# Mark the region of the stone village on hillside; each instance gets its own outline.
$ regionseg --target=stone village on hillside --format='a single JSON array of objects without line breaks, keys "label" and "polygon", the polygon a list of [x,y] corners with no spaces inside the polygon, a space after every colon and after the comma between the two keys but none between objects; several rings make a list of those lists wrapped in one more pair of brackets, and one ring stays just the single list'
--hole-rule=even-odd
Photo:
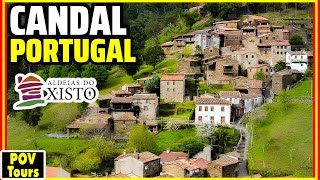
[{"label": "stone village on hillside", "polygon": [[[124,84],[121,90],[115,90],[108,94],[99,96],[99,101],[105,105],[99,108],[96,104],[89,107],[83,115],[67,126],[68,135],[78,131],[85,125],[92,125],[108,134],[128,133],[135,124],[139,123],[147,126],[152,133],[158,133],[158,124],[159,100],[167,103],[174,102],[182,102],[191,100],[195,102],[194,118],[189,123],[203,123],[213,125],[231,126],[235,121],[262,104],[272,100],[273,96],[288,88],[303,78],[303,74],[312,63],[312,52],[301,49],[293,48],[288,41],[295,29],[290,26],[286,27],[270,23],[268,19],[260,16],[250,15],[243,20],[235,20],[215,22],[211,27],[174,37],[169,41],[161,45],[168,58],[181,58],[183,49],[187,47],[192,50],[191,57],[185,57],[177,62],[177,73],[163,75],[160,80],[160,97],[155,93],[149,93],[144,90],[144,81],[151,79],[151,77],[138,79],[136,84]],[[182,152],[173,152],[169,149],[158,156],[149,152],[139,152],[129,153],[125,152],[114,160],[115,168],[113,173],[108,177],[237,177],[239,173],[239,164],[243,162],[245,157],[236,151],[220,155],[218,159],[213,160],[203,157],[189,157],[189,154]],[[235,91],[221,91],[217,94],[205,94],[193,96],[188,93],[186,87],[186,80],[197,80],[208,85],[223,84],[232,84]],[[288,68],[275,73],[274,67],[279,60],[285,61]],[[255,78],[256,74],[262,72],[263,77],[259,79]],[[202,58],[195,57],[200,54]]]}]

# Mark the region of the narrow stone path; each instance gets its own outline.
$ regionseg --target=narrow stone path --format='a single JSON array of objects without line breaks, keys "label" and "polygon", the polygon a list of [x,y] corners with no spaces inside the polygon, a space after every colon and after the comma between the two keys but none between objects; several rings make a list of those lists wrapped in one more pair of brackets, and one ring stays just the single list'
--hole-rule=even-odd
[{"label": "narrow stone path", "polygon": [[247,163],[247,157],[248,147],[249,137],[248,133],[246,129],[243,125],[239,123],[239,120],[233,125],[235,129],[239,130],[241,134],[242,140],[238,148],[237,147],[237,152],[240,153],[241,160],[239,164],[239,168],[238,177],[246,177],[248,176]]}]

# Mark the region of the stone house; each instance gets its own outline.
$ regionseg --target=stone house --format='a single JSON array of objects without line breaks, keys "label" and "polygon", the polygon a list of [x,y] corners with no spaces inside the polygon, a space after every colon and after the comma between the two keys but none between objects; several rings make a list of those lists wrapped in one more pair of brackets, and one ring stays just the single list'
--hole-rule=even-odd
[{"label": "stone house", "polygon": [[238,29],[238,26],[239,28],[241,22],[239,21],[241,20],[232,20],[228,21],[221,21],[213,23],[213,30],[216,31],[217,31],[222,28],[231,28]]},{"label": "stone house", "polygon": [[46,166],[46,171],[45,169],[46,174],[46,178],[69,178],[71,177],[70,173],[65,170],[61,167],[56,167]]},{"label": "stone house", "polygon": [[128,91],[129,92],[133,94],[137,93],[141,93],[143,90],[142,85],[137,83],[138,84],[126,84],[122,86],[122,90]]},{"label": "stone house", "polygon": [[198,166],[185,159],[179,159],[177,160],[171,161],[163,163],[162,166],[162,172],[165,174],[169,174],[175,177],[181,178],[190,177],[203,177],[204,175],[204,171]]},{"label": "stone house", "polygon": [[231,106],[231,102],[220,98],[207,98],[197,97],[195,103],[195,123],[202,123],[218,125],[230,125]]},{"label": "stone house", "polygon": [[182,102],[184,101],[185,93],[185,76],[183,75],[164,75],[160,80],[160,98],[164,100],[164,102]]},{"label": "stone house", "polygon": [[279,36],[277,34],[273,33],[266,33],[268,34],[263,34],[258,36],[259,39],[259,43],[265,44],[266,43],[275,42],[279,40]]},{"label": "stone house", "polygon": [[240,93],[249,94],[262,94],[262,81],[260,80],[248,79],[247,77],[241,76],[237,76],[239,77],[232,78],[231,83],[236,91],[239,91]]},{"label": "stone house", "polygon": [[139,110],[139,109],[134,108],[133,103],[133,101],[132,97],[113,97],[110,102],[110,105],[109,112],[112,116],[115,120],[116,119],[119,117],[120,117],[125,114],[131,114],[134,116],[138,116]]},{"label": "stone house", "polygon": [[293,69],[287,70],[289,69],[287,69],[277,72],[273,75],[272,82],[272,89],[273,93],[277,94],[284,90],[287,90],[289,85],[290,86],[293,85],[293,84],[302,79],[303,75],[300,71]]},{"label": "stone house", "polygon": [[262,80],[263,84],[264,87],[265,85],[269,80],[270,78],[270,74],[271,68],[270,70],[270,65],[266,64],[258,64],[247,68],[247,75],[248,79],[254,79],[254,75],[258,72],[263,72],[265,74],[265,78]]},{"label": "stone house", "polygon": [[237,29],[223,29],[224,31],[220,33],[221,41],[221,43],[223,47],[227,47],[230,46],[233,51],[239,50],[242,43],[241,36],[241,31]]},{"label": "stone house", "polygon": [[285,53],[291,50],[291,45],[286,41],[277,41],[279,42],[261,43],[257,45],[258,49],[259,49],[258,54],[259,61],[260,60],[270,64],[271,68],[272,67],[280,60],[285,60]]},{"label": "stone house", "polygon": [[287,67],[288,65],[291,69],[295,69],[299,71],[304,73],[308,67],[312,65],[312,52],[308,51],[290,51],[286,53],[286,59]]},{"label": "stone house", "polygon": [[166,43],[161,44],[162,49],[163,49],[165,54],[168,55],[170,55],[174,53],[175,51],[174,47],[174,43],[170,41],[168,42],[164,42]]},{"label": "stone house", "polygon": [[221,57],[223,56],[216,56],[212,57],[206,58],[202,60],[203,62],[204,72],[205,72],[204,76],[206,80],[209,84],[226,84],[230,83],[231,78],[238,76],[239,72],[239,62],[231,58],[231,56]]},{"label": "stone house", "polygon": [[[80,129],[85,128],[93,128],[98,130],[105,135],[111,130],[112,126],[112,116],[107,113],[108,112],[102,111],[94,111],[96,112],[91,112],[90,114],[77,119],[73,121],[66,127],[68,137],[71,133],[78,132]],[[91,110],[89,111],[93,111],[95,110]]]},{"label": "stone house", "polygon": [[248,27],[243,27],[241,28],[242,36],[256,36],[257,34],[257,28],[255,27],[246,26]]},{"label": "stone house", "polygon": [[196,60],[192,59],[188,59],[186,58],[179,61],[178,60],[177,67],[177,73],[182,74],[184,74],[186,77],[187,78],[189,77],[193,79],[198,77],[201,76],[202,76],[201,67],[201,61]]},{"label": "stone house", "polygon": [[204,58],[210,57],[213,56],[219,55],[220,51],[219,53],[219,47],[217,48],[213,47],[211,48],[205,48],[203,51]]},{"label": "stone house", "polygon": [[240,158],[229,155],[221,155],[219,159],[215,160],[212,162],[208,164],[208,168],[207,169],[209,177],[213,178],[232,177],[237,177],[238,175],[238,171],[239,159]]},{"label": "stone house", "polygon": [[260,42],[260,38],[256,37],[258,36],[254,36],[250,35],[252,36],[243,36],[242,40],[242,44],[245,50],[249,52],[254,52],[258,54],[259,50],[257,46]]},{"label": "stone house", "polygon": [[134,94],[126,90],[114,90],[112,91],[111,91],[110,95],[114,97],[128,97],[133,95]]},{"label": "stone house", "polygon": [[114,132],[121,133],[125,133],[130,132],[131,129],[138,123],[137,119],[133,114],[132,112],[128,112],[115,117],[114,120]]},{"label": "stone house", "polygon": [[124,174],[129,177],[143,178],[144,177],[155,177],[160,175],[161,169],[160,161],[160,157],[156,155],[146,151],[147,152],[137,153],[126,153],[126,152],[114,159],[115,169],[115,173],[117,174],[121,173]]},{"label": "stone house", "polygon": [[246,27],[246,26],[257,27],[259,25],[268,25],[270,24],[269,19],[265,18],[261,16],[253,15],[249,15],[243,22],[243,26]]},{"label": "stone house", "polygon": [[134,94],[132,97],[132,99],[133,105],[139,107],[139,114],[138,116],[140,120],[156,120],[156,117],[158,113],[159,108],[158,105],[158,98],[156,94],[146,94],[142,93],[144,94]]},{"label": "stone house", "polygon": [[256,53],[255,52],[241,51],[235,51],[225,54],[227,56],[231,56],[232,58],[233,59],[239,62],[239,64],[241,67],[241,71],[244,70],[244,71],[249,67],[253,65],[259,64],[258,63],[258,58]]},{"label": "stone house", "polygon": [[189,154],[182,152],[173,152],[169,150],[171,149],[167,149],[167,150],[161,153],[160,156],[161,160],[161,164],[165,163],[166,162],[174,161],[180,159],[184,159],[188,160],[189,158]]},{"label": "stone house", "polygon": [[289,30],[285,29],[276,29],[273,31],[279,38],[279,40],[287,40],[287,42],[290,38],[290,34]]}]

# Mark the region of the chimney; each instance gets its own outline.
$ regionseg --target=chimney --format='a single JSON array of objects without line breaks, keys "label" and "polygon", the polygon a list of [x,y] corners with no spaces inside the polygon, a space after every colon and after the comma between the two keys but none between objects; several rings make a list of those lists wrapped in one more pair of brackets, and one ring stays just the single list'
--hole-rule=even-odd
[{"label": "chimney", "polygon": [[167,148],[166,151],[166,153],[170,153],[170,148]]},{"label": "chimney", "polygon": [[127,154],[125,149],[123,152],[123,155],[126,155]]}]

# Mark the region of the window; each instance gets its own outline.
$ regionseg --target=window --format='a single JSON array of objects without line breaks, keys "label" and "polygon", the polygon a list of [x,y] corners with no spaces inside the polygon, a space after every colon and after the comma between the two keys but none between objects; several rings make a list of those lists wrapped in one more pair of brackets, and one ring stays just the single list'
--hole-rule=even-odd
[{"label": "window", "polygon": [[248,58],[248,55],[246,55],[246,58]]},{"label": "window", "polygon": [[301,59],[303,59],[303,56],[300,56]]},{"label": "window", "polygon": [[214,106],[211,106],[211,111],[214,111]]},{"label": "window", "polygon": [[254,58],[254,55],[252,55],[252,58]]},{"label": "window", "polygon": [[173,88],[173,93],[175,90],[175,88]]},{"label": "window", "polygon": [[208,106],[205,106],[205,111],[208,111]]},{"label": "window", "polygon": [[175,85],[175,82],[173,82],[173,85]]},{"label": "window", "polygon": [[277,46],[277,49],[279,49],[279,46]]},{"label": "window", "polygon": [[300,65],[303,66],[303,64]]},{"label": "window", "polygon": [[279,52],[277,52],[277,55],[279,55]]},{"label": "window", "polygon": [[202,111],[202,106],[199,106],[199,111]]},{"label": "window", "polygon": [[295,56],[295,59],[297,59],[297,56]]},{"label": "window", "polygon": [[221,116],[221,124],[224,125],[225,123],[225,116]]},{"label": "window", "polygon": [[225,111],[225,107],[223,105],[221,108],[221,112],[224,112]]},{"label": "window", "polygon": [[144,110],[148,110],[148,106],[144,106]]},{"label": "window", "polygon": [[169,82],[167,82],[167,85],[169,85]]},{"label": "window", "polygon": [[268,69],[266,69],[266,72],[268,72]]},{"label": "window", "polygon": [[213,122],[214,120],[214,116],[210,116],[210,121]]},{"label": "window", "polygon": [[198,120],[201,121],[202,121],[202,116],[198,116]]}]

